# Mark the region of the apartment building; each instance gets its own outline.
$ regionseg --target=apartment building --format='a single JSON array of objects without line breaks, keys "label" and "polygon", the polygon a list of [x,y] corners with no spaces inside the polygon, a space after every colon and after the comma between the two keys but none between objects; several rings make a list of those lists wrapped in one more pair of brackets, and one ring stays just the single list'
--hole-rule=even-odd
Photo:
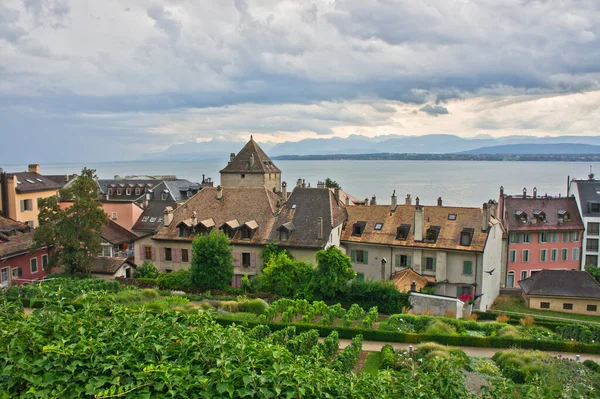
[{"label": "apartment building", "polygon": [[600,181],[594,178],[594,174],[590,173],[587,180],[572,179],[569,184],[568,195],[574,197],[582,217],[585,228],[582,243],[581,266],[582,270],[587,265],[598,267],[600,253],[599,249],[600,233]]}]

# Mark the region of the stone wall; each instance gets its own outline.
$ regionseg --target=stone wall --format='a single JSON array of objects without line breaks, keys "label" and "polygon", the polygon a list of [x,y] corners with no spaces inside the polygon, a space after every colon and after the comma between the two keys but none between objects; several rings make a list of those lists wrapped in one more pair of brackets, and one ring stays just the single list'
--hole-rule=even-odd
[{"label": "stone wall", "polygon": [[417,314],[422,314],[425,312],[433,312],[432,315],[437,316],[445,316],[449,310],[454,313],[456,318],[461,318],[469,314],[468,307],[461,301],[456,298],[412,292],[409,298],[410,303],[412,307],[412,311]]}]

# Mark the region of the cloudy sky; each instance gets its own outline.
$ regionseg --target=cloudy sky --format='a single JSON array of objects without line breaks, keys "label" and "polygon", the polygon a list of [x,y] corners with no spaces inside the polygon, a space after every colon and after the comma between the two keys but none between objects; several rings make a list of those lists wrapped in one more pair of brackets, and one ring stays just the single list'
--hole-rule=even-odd
[{"label": "cloudy sky", "polygon": [[471,137],[483,134],[497,137],[518,134],[537,135],[597,135],[600,124],[600,1],[594,0],[205,0],[0,0],[0,163],[11,163],[130,159],[180,143],[213,139],[242,140],[253,134],[260,140],[279,142],[314,137],[397,134],[408,135],[443,133]]}]

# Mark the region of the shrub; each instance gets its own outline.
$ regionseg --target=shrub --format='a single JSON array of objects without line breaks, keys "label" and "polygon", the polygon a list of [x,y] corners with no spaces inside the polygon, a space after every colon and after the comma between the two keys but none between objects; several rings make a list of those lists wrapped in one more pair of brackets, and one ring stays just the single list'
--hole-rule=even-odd
[{"label": "shrub", "polygon": [[505,377],[509,378],[515,382],[521,384],[525,383],[528,377],[537,374],[544,374],[544,369],[548,369],[548,361],[552,358],[548,354],[538,351],[514,350],[503,351],[496,353],[492,358],[502,372]]},{"label": "shrub", "polygon": [[380,368],[384,369],[387,368],[393,368],[394,366],[396,354],[395,350],[391,345],[387,344],[382,347],[380,361]]},{"label": "shrub", "polygon": [[588,359],[583,362],[583,365],[590,369],[591,370],[597,373],[600,373],[600,365],[596,362],[592,360]]},{"label": "shrub", "polygon": [[450,325],[438,320],[433,320],[429,325],[425,331],[425,334],[436,335],[456,335],[456,329]]},{"label": "shrub", "polygon": [[335,355],[339,349],[339,336],[338,332],[334,330],[324,339],[323,344],[323,356],[327,359],[332,359]]},{"label": "shrub", "polygon": [[496,317],[496,322],[501,323],[508,323],[510,321],[510,317],[506,315],[502,314],[501,314]]},{"label": "shrub", "polygon": [[300,334],[288,340],[286,344],[287,349],[293,354],[297,356],[306,355],[310,353],[313,347],[317,346],[318,342],[319,334],[317,330],[309,330],[309,331],[300,333]]},{"label": "shrub", "polygon": [[348,306],[355,303],[364,309],[368,309],[375,306],[378,307],[379,312],[387,314],[402,313],[408,313],[402,308],[410,309],[410,304],[408,300],[409,293],[400,293],[391,282],[375,281],[354,279],[348,285],[345,293],[341,293],[333,299]]},{"label": "shrub", "polygon": [[265,325],[258,325],[248,332],[248,336],[258,341],[261,341],[265,339],[271,335],[271,331],[269,327]]},{"label": "shrub", "polygon": [[430,360],[436,357],[439,357],[443,359],[448,360],[450,359],[450,353],[446,351],[442,350],[438,350],[434,351],[428,352],[424,359],[426,360]]},{"label": "shrub", "polygon": [[219,307],[223,310],[224,310],[231,313],[237,313],[239,310],[238,302],[234,301],[225,301],[221,302]]},{"label": "shrub", "polygon": [[498,337],[511,338],[519,338],[520,336],[519,330],[515,327],[510,325],[508,325],[498,330],[497,335]]},{"label": "shrub", "polygon": [[139,279],[143,278],[146,279],[156,279],[159,275],[159,270],[150,262],[144,261],[141,266],[137,267],[137,268],[133,275],[134,278]]},{"label": "shrub", "polygon": [[268,306],[264,300],[260,299],[249,299],[251,300],[245,299],[247,300],[242,300],[238,301],[238,312],[244,312],[253,313],[257,315],[264,314]]},{"label": "shrub", "polygon": [[162,289],[178,289],[182,287],[190,287],[190,271],[183,269],[177,271],[168,273],[160,273],[156,280],[157,285]]},{"label": "shrub", "polygon": [[367,313],[363,319],[361,323],[362,328],[370,329],[373,328],[374,323],[377,322],[378,318],[378,311],[377,307],[372,307]]},{"label": "shrub", "polygon": [[359,358],[362,348],[362,343],[363,339],[362,335],[357,335],[352,339],[352,343],[345,348],[341,353],[339,353],[335,361],[332,366],[336,370],[342,372],[348,372],[352,371],[356,364]]},{"label": "shrub", "polygon": [[535,322],[534,318],[530,316],[526,316],[526,317],[520,319],[520,323],[522,327],[527,328],[532,328]]}]

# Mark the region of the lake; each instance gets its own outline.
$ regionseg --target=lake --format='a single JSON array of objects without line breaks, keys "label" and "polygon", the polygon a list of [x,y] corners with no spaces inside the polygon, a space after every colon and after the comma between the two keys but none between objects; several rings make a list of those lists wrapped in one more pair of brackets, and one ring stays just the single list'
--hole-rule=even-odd
[{"label": "lake", "polygon": [[[525,186],[530,194],[535,186],[539,194],[566,195],[567,177],[587,178],[590,164],[578,162],[504,162],[482,161],[411,161],[341,160],[337,161],[276,161],[277,166],[282,170],[282,179],[288,182],[288,188],[293,187],[298,178],[303,178],[313,186],[328,177],[338,182],[344,190],[359,198],[376,196],[378,204],[389,204],[391,194],[395,190],[401,204],[408,192],[414,198],[419,197],[423,205],[435,205],[438,197],[442,196],[444,205],[463,206],[478,206],[490,199],[498,199],[499,187],[504,185],[506,194],[520,194]],[[41,174],[56,174],[79,173],[84,166],[96,169],[99,178],[112,178],[116,175],[173,175],[200,183],[203,174],[213,178],[215,185],[219,183],[219,170],[226,166],[226,161],[124,162],[77,164],[41,164]],[[26,165],[4,166],[6,171],[13,172],[25,170]],[[600,164],[593,164],[594,169],[600,173]]]}]

